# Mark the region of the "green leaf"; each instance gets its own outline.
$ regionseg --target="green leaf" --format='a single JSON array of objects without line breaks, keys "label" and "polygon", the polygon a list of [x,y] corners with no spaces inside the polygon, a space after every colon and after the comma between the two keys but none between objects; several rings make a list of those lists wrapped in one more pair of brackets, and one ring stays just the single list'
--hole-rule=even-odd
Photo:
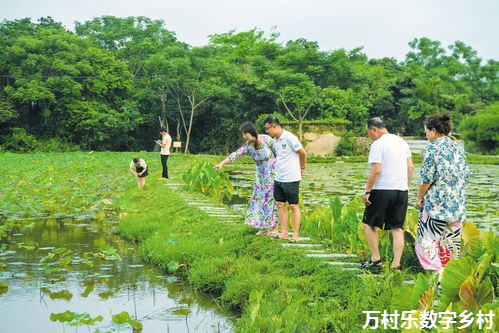
[{"label": "green leaf", "polygon": [[174,261],[169,261],[171,262],[168,262],[167,266],[168,272],[173,273],[177,271],[179,267],[179,266],[178,262]]},{"label": "green leaf", "polygon": [[50,320],[56,322],[54,321],[65,322],[71,322],[75,317],[75,313],[68,310],[67,311],[60,313],[51,313],[50,316]]},{"label": "green leaf", "polygon": [[177,308],[172,311],[173,314],[177,315],[181,315],[186,316],[190,314],[191,312],[192,311],[187,308]]},{"label": "green leaf", "polygon": [[260,306],[262,298],[264,291],[262,290],[253,289],[250,294],[249,296],[249,300],[251,312],[251,316],[250,317],[252,322],[254,322],[260,310]]},{"label": "green leaf", "polygon": [[447,304],[454,302],[459,300],[459,291],[462,285],[466,280],[469,276],[473,274],[476,264],[476,263],[470,256],[464,257],[458,259],[452,260],[446,265],[441,282],[442,288],[442,303]]}]

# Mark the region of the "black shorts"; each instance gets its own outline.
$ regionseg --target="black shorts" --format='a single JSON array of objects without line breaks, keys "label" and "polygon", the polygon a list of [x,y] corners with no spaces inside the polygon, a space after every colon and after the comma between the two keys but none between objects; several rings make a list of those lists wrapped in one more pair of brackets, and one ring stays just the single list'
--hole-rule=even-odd
[{"label": "black shorts", "polygon": [[362,222],[372,227],[376,227],[387,230],[397,228],[402,228],[405,221],[408,204],[408,191],[390,190],[372,190],[369,199],[371,205],[366,207]]},{"label": "black shorts", "polygon": [[282,182],[274,181],[274,198],[276,202],[287,202],[290,204],[298,204],[299,200],[299,185],[300,181],[292,182]]},{"label": "black shorts", "polygon": [[[139,178],[142,178],[148,176],[148,172],[149,168],[147,168],[147,169],[142,175],[138,175]],[[145,169],[142,167],[136,167],[136,172],[139,173],[143,171]]]}]

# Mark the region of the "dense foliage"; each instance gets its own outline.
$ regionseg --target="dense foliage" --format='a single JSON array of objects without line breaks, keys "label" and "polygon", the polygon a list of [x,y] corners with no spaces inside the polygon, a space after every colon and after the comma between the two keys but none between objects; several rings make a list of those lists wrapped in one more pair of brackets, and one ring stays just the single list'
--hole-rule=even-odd
[{"label": "dense foliage", "polygon": [[[278,33],[272,32],[268,37],[258,29],[237,33],[233,31],[210,36],[208,46],[192,47],[178,40],[173,32],[166,29],[163,22],[142,17],[119,18],[111,16],[103,16],[83,23],[77,22],[73,33],[49,17],[34,23],[27,19],[0,22],[0,148],[13,151],[31,151],[47,147],[57,150],[151,150],[154,146],[152,139],[157,137],[160,122],[168,127],[174,139],[183,142],[183,150],[193,152],[225,152],[237,146],[240,136],[238,128],[242,120],[255,121],[263,114],[278,114],[296,123],[299,135],[305,122],[316,120],[343,122],[342,132],[362,133],[367,116],[379,115],[384,117],[392,130],[404,135],[421,135],[421,121],[426,115],[440,111],[449,111],[468,140],[478,143],[477,152],[497,153],[497,138],[498,122],[493,121],[497,107],[486,107],[498,101],[497,75],[499,68],[497,60],[483,61],[470,46],[458,40],[446,49],[438,42],[424,37],[415,39],[409,43],[411,50],[401,63],[392,58],[370,59],[360,49],[323,51],[316,42],[299,39],[281,43],[277,41]],[[487,136],[472,134],[476,129]]]}]

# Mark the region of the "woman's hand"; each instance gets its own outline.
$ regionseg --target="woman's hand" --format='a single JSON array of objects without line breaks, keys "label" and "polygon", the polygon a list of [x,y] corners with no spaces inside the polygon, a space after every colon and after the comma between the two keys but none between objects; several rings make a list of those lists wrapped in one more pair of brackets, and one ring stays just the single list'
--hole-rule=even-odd
[{"label": "woman's hand", "polygon": [[213,167],[215,170],[219,170],[223,167],[223,163],[222,162]]},{"label": "woman's hand", "polygon": [[416,207],[418,210],[422,210],[423,208],[423,203],[422,199],[420,199],[416,198]]}]

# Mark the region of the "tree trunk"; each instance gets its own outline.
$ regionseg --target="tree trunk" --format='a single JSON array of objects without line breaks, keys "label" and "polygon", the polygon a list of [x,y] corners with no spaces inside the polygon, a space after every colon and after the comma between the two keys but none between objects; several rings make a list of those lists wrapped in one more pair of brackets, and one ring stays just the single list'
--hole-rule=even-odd
[{"label": "tree trunk", "polygon": [[196,107],[194,104],[192,105],[191,106],[191,112],[189,121],[188,130],[187,134],[185,151],[183,152],[187,153],[189,152],[188,148],[190,140],[190,136],[192,128],[193,118]]},{"label": "tree trunk", "polygon": [[302,131],[304,119],[301,117],[300,116],[298,123],[298,134],[300,142],[304,141],[303,140],[303,135]]},{"label": "tree trunk", "polygon": [[169,127],[168,122],[166,116],[166,103],[167,99],[165,95],[161,95],[160,97],[161,105],[161,114],[163,118],[162,118],[164,125],[162,125],[166,127],[168,134],[169,132]]}]

